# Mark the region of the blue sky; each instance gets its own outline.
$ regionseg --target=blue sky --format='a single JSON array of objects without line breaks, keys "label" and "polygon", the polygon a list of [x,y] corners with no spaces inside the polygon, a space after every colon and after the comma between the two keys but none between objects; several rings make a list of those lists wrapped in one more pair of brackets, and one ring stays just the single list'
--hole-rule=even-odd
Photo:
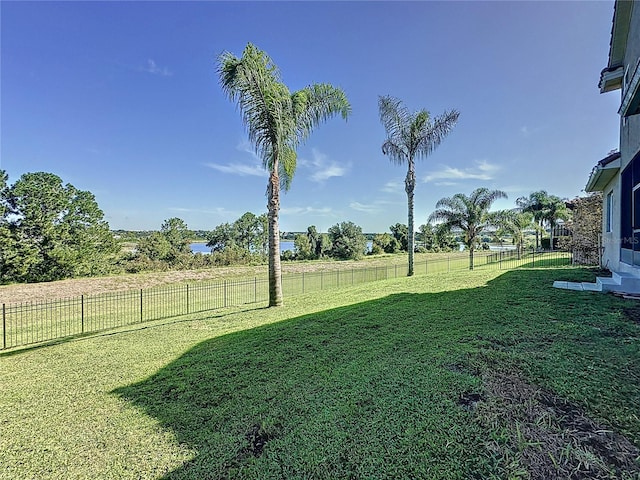
[{"label": "blue sky", "polygon": [[78,188],[93,192],[112,229],[158,229],[165,218],[180,217],[193,229],[211,229],[224,222],[232,222],[245,212],[266,213],[266,175],[254,153],[236,107],[222,94],[215,71],[217,55],[227,50],[239,56],[250,41],[273,57],[291,91],[318,81],[344,88],[354,110],[347,123],[337,117],[320,126],[298,151],[298,166],[290,191],[281,198],[280,230],[297,232],[315,224],[321,232],[340,221],[352,221],[368,232],[383,232],[397,222],[406,223],[407,211],[403,180],[407,169],[392,164],[380,151],[386,135],[377,115],[378,95],[398,96],[410,110],[428,109],[434,117],[453,107],[461,112],[459,124],[432,155],[417,164],[416,225],[424,224],[438,199],[482,187],[504,189],[510,200],[497,202],[495,208],[511,208],[516,198],[541,189],[568,199],[582,194],[592,166],[618,145],[618,93],[600,94],[597,86],[601,69],[606,66],[614,2],[94,2],[1,2],[1,123],[0,168],[7,170],[11,184],[24,172],[51,171]]}]

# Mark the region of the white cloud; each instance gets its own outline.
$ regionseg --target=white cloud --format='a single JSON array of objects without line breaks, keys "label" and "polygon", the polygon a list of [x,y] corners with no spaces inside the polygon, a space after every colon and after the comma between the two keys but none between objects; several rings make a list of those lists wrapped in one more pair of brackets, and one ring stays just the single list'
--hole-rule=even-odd
[{"label": "white cloud", "polygon": [[211,214],[221,216],[237,216],[238,214],[237,212],[220,207],[213,209],[186,208],[186,207],[171,207],[167,210],[182,213],[188,213]]},{"label": "white cloud", "polygon": [[357,211],[369,214],[379,214],[385,211],[387,207],[391,206],[395,207],[399,205],[404,205],[404,202],[391,201],[383,200],[376,200],[372,202],[363,203],[355,201],[351,202],[349,205],[350,208]]},{"label": "white cloud", "polygon": [[332,215],[332,209],[328,207],[318,208],[308,206],[306,207],[285,207],[281,208],[280,213],[287,215],[309,215],[328,216]]},{"label": "white cloud", "polygon": [[166,67],[167,66],[160,68],[153,59],[148,59],[146,65],[140,69],[141,71],[156,75],[165,76],[170,76],[174,74]]},{"label": "white cloud", "polygon": [[363,204],[359,202],[351,202],[349,207],[357,211],[370,214],[376,214],[382,211],[381,205],[375,203],[373,204]]},{"label": "white cloud", "polygon": [[310,179],[315,182],[322,182],[332,177],[339,177],[344,176],[347,170],[343,167],[334,164],[332,165],[326,166],[320,170],[317,171],[310,176]]},{"label": "white cloud", "polygon": [[254,176],[266,178],[269,176],[269,172],[263,167],[261,159],[258,156],[250,143],[246,140],[242,140],[236,147],[237,151],[251,155],[251,160],[246,163],[239,162],[223,164],[213,163],[204,163],[203,165],[207,167],[224,173],[241,176]]},{"label": "white cloud", "polygon": [[255,160],[257,162],[262,163],[262,160],[257,154],[254,147],[250,144],[248,140],[244,139],[236,146],[236,150],[246,153],[250,154]]},{"label": "white cloud", "polygon": [[498,165],[490,164],[485,160],[481,160],[483,161],[476,161],[477,167],[480,171],[487,172],[495,172],[501,169]]},{"label": "white cloud", "polygon": [[334,161],[329,160],[327,156],[316,149],[312,149],[312,159],[300,158],[298,160],[298,165],[308,168],[313,171],[308,178],[314,182],[321,183],[333,177],[339,177],[344,176],[348,171],[351,165],[342,165]]},{"label": "white cloud", "polygon": [[476,166],[462,169],[445,166],[439,171],[432,172],[424,177],[423,181],[427,183],[437,180],[444,180],[448,182],[439,182],[445,185],[450,185],[452,180],[466,180],[470,179],[479,180],[490,180],[494,178],[493,174],[500,169],[500,167],[489,163],[483,160],[484,161],[476,161]]},{"label": "white cloud", "polygon": [[242,176],[249,176],[268,177],[268,172],[260,165],[251,165],[235,163],[236,164],[228,164],[224,165],[213,163],[205,163],[204,165],[208,167],[221,172],[231,174]]},{"label": "white cloud", "polygon": [[403,194],[405,193],[405,189],[404,182],[400,181],[388,181],[380,190],[386,193],[398,194]]}]

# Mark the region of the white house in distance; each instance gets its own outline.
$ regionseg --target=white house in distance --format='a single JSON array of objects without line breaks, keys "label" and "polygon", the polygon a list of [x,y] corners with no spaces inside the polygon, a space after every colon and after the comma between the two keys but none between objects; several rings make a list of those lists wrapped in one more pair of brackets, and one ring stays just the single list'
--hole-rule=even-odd
[{"label": "white house in distance", "polygon": [[599,161],[592,171],[585,189],[588,192],[602,191],[603,195],[602,256],[602,265],[613,272],[613,279],[599,279],[603,290],[640,291],[640,16],[640,2],[626,0],[615,0],[608,64],[601,74],[599,85],[601,93],[621,90],[621,103],[618,113],[620,117],[620,143],[619,152],[612,153]]}]

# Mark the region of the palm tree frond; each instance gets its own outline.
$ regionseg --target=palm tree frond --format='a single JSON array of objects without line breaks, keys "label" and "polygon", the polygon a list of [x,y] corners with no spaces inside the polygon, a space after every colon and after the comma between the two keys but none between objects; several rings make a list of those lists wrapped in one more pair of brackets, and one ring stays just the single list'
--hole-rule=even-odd
[{"label": "palm tree frond", "polygon": [[389,96],[379,96],[378,107],[379,105],[379,116],[382,123],[389,138],[400,137],[404,136],[404,133],[411,117],[409,112],[399,99]]},{"label": "palm tree frond", "polygon": [[347,99],[345,92],[341,89],[328,84],[314,84],[294,93],[291,97],[291,106],[298,134],[297,137],[299,141],[304,141],[315,127],[337,114],[346,120],[351,112],[351,106]]},{"label": "palm tree frond", "polygon": [[382,146],[382,154],[389,156],[392,163],[399,165],[406,163],[407,159],[406,153],[402,146],[395,143],[390,139],[387,139]]},{"label": "palm tree frond", "polygon": [[417,152],[418,156],[422,157],[426,157],[432,153],[437,148],[456,125],[459,118],[459,112],[455,110],[451,110],[442,114],[431,123],[428,117],[426,122],[423,122],[422,112],[420,112],[416,118],[416,122],[420,122],[420,133],[418,137]]},{"label": "palm tree frond", "polygon": [[286,191],[289,190],[297,165],[297,152],[292,148],[287,147],[280,153],[279,171],[279,175],[281,187]]}]

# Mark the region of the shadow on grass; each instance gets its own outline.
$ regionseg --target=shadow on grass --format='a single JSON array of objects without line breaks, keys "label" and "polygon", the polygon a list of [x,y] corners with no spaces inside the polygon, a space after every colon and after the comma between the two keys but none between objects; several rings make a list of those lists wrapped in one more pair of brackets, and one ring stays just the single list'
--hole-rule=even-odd
[{"label": "shadow on grass", "polygon": [[[569,393],[590,387],[593,398],[601,394],[604,408],[617,404],[627,409],[637,397],[638,389],[623,388],[627,378],[605,361],[585,377],[567,373],[567,365],[587,370],[583,355],[622,356],[633,366],[638,350],[620,351],[620,338],[595,336],[593,326],[624,319],[606,317],[618,300],[603,296],[571,295],[551,289],[554,271],[510,271],[478,288],[420,294],[398,294],[218,337],[201,343],[145,381],[114,391],[174,432],[177,441],[198,452],[192,460],[166,475],[165,479],[251,478],[483,478],[502,472],[499,455],[486,449],[487,433],[464,398],[482,398],[477,358],[491,356],[496,364],[517,366],[542,381],[552,374]],[[640,426],[631,422],[622,426],[637,436]],[[617,385],[619,396],[606,397]],[[621,336],[639,333],[632,328]]]},{"label": "shadow on grass", "polygon": [[29,351],[37,350],[44,348],[75,341],[80,341],[98,337],[107,337],[117,335],[128,332],[139,331],[154,328],[163,325],[169,325],[192,322],[197,319],[205,317],[208,319],[215,318],[222,318],[232,314],[247,312],[251,311],[258,312],[267,308],[266,306],[261,306],[257,305],[247,308],[243,306],[228,307],[221,310],[214,310],[150,320],[140,323],[136,323],[105,329],[71,335],[35,343],[12,347],[5,350],[0,350],[0,358],[14,356]]}]

